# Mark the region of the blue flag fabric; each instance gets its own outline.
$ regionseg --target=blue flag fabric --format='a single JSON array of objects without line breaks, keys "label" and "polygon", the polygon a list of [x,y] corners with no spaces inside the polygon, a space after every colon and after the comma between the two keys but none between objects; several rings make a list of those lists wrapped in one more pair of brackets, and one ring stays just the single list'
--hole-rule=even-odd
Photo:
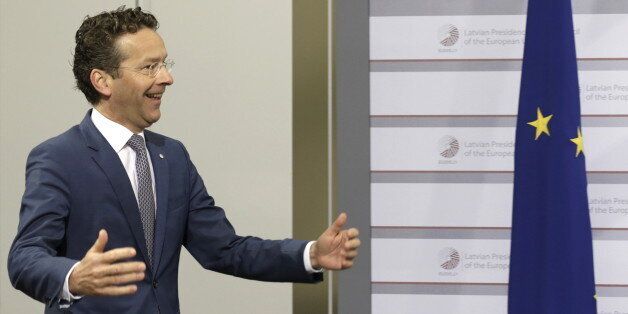
[{"label": "blue flag fabric", "polygon": [[513,214],[508,309],[509,314],[567,313],[571,314],[596,313],[596,306],[591,232],[588,204],[584,154],[582,143],[579,92],[571,5],[570,0],[529,0],[518,115],[516,133]]}]

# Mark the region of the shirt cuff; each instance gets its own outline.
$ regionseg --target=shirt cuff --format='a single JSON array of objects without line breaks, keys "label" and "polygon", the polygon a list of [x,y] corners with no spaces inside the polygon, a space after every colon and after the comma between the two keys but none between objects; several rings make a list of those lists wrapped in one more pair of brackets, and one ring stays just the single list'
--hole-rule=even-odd
[{"label": "shirt cuff", "polygon": [[80,264],[80,262],[76,262],[70,269],[66,275],[62,291],[61,290],[60,301],[60,308],[67,308],[75,301],[82,298],[82,296],[75,296],[70,293],[69,288],[69,278],[74,269]]},{"label": "shirt cuff", "polygon": [[304,264],[306,272],[310,274],[315,273],[320,273],[324,271],[324,269],[314,269],[311,264],[310,257],[310,247],[316,242],[314,241],[310,241],[306,246],[304,250],[303,256]]}]

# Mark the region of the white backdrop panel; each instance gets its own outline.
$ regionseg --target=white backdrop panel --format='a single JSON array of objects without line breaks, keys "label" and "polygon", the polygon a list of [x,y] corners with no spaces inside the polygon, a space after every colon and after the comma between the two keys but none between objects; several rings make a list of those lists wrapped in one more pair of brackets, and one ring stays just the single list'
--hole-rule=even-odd
[{"label": "white backdrop panel", "polygon": [[[371,128],[371,168],[375,171],[513,171],[514,141],[515,127],[498,127],[452,128],[438,127],[429,128],[411,127],[402,128],[396,127],[376,128]],[[593,127],[584,129],[587,170],[592,171],[628,171],[628,164],[625,153],[617,150],[628,142],[628,128],[614,127]],[[557,137],[557,129],[552,134],[552,126],[550,121],[550,133]],[[530,135],[532,140],[534,128],[530,127]]]},{"label": "white backdrop panel", "polygon": [[[472,239],[372,239],[372,282],[412,282],[427,283],[431,282],[450,283],[485,283],[504,284],[508,282],[508,278],[510,251],[510,240]],[[628,241],[593,241],[596,284],[628,285],[628,254]],[[457,257],[452,257],[454,251]]]},{"label": "white backdrop panel", "polygon": [[[507,314],[507,296],[473,295],[422,295],[400,294],[374,294],[372,297],[372,314],[387,314],[391,313],[400,314],[450,314],[454,313],[477,314]],[[628,298],[620,297],[598,297],[597,308],[597,314],[622,314],[628,312]]]},{"label": "white backdrop panel", "polygon": [[[507,71],[455,72],[444,71],[440,72],[371,72],[370,79],[371,115],[516,115],[518,102],[521,72],[517,71]],[[628,71],[580,71],[581,101],[582,114],[613,115],[628,115]]]},{"label": "white backdrop panel", "polygon": [[[371,202],[372,206],[371,219],[373,226],[389,227],[393,226],[418,227],[511,227],[511,222],[513,185],[509,183],[371,183]],[[588,189],[591,219],[592,228],[628,228],[628,184],[589,184]]]},{"label": "white backdrop panel", "polygon": [[374,294],[372,297],[372,314],[388,314],[392,313],[399,314],[450,314],[454,313],[477,314],[484,314],[488,313],[495,314],[506,314],[507,304],[507,296],[461,295],[420,295],[386,294]]},{"label": "white backdrop panel", "polygon": [[501,184],[427,183],[371,183],[371,218],[373,226],[395,226],[474,227],[506,227],[511,225],[512,184]]},{"label": "white backdrop panel", "polygon": [[[370,57],[374,60],[436,59],[521,59],[523,54],[525,15],[468,15],[466,16],[391,16],[370,18]],[[581,14],[574,16],[574,23],[577,57],[582,58],[628,58],[628,51],[624,42],[617,38],[624,38],[628,25],[628,14]],[[443,44],[442,40],[449,41]]]}]

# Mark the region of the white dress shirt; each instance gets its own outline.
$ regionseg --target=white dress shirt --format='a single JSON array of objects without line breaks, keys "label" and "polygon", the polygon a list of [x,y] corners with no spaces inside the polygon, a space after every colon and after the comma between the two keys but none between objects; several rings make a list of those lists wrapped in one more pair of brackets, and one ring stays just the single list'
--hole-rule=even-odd
[{"label": "white dress shirt", "polygon": [[[93,108],[91,116],[92,121],[97,129],[104,137],[118,155],[127,174],[137,201],[138,191],[138,186],[135,163],[136,159],[136,153],[131,147],[126,144],[134,133],[125,127],[107,118],[97,110]],[[81,298],[81,296],[75,296],[70,293],[69,288],[69,277],[73,270],[81,262],[77,262],[69,271],[65,278],[63,289],[61,295],[61,299],[70,302]],[[314,269],[311,265],[309,253],[311,245],[316,241],[310,241],[305,248],[303,255],[305,268],[308,273],[322,272],[323,270]],[[151,174],[153,193],[156,205],[155,178],[151,159],[149,156],[148,161]],[[70,305],[68,304],[61,304],[62,309]],[[144,137],[144,132],[137,134]],[[147,156],[151,155],[147,151]],[[155,210],[158,208],[155,204]]]},{"label": "white dress shirt", "polygon": [[[128,176],[137,201],[138,191],[138,186],[135,162],[136,162],[136,153],[131,147],[126,144],[134,133],[129,130],[125,127],[105,117],[98,111],[94,109],[91,116],[92,121],[98,130],[104,137],[118,155]],[[146,150],[148,162],[151,174],[152,187],[155,204],[155,211],[157,207],[156,204],[155,181],[154,172],[150,155],[145,146],[144,149]],[[145,139],[143,131],[137,134]]]}]

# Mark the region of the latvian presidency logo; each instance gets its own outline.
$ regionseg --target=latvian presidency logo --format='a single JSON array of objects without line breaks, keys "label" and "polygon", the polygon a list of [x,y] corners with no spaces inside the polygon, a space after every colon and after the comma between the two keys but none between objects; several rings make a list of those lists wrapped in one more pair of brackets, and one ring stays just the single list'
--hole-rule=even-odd
[{"label": "latvian presidency logo", "polygon": [[451,270],[457,267],[460,261],[460,255],[456,249],[449,247],[442,249],[439,253],[439,259],[440,267],[446,270]]},{"label": "latvian presidency logo", "polygon": [[458,41],[459,37],[459,31],[457,27],[451,24],[441,26],[438,30],[438,39],[441,44],[446,47],[450,47],[454,45]]},{"label": "latvian presidency logo", "polygon": [[443,157],[448,158],[452,158],[456,155],[459,150],[459,143],[457,139],[452,136],[444,136],[444,137],[440,139],[438,143],[439,151],[440,155]]}]

